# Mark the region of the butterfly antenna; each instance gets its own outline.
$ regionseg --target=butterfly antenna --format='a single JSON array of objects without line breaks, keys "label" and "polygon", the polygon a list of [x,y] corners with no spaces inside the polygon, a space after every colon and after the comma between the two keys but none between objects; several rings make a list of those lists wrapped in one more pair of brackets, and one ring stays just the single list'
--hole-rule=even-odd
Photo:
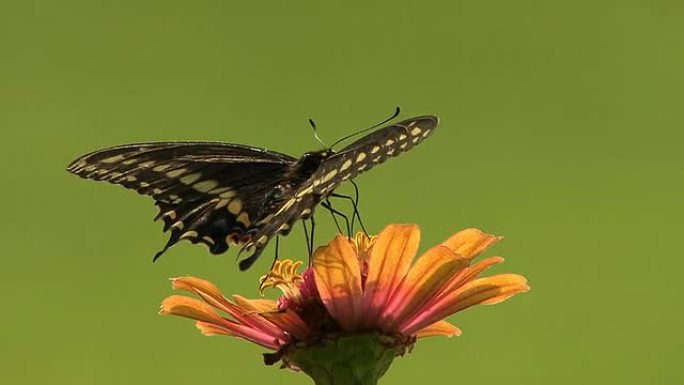
[{"label": "butterfly antenna", "polygon": [[317,129],[316,125],[313,119],[310,119],[308,120],[313,130],[313,134],[316,140],[323,145],[324,149],[326,149],[327,151],[328,148],[324,141],[318,136]]},{"label": "butterfly antenna", "polygon": [[388,118],[379,123],[365,129],[361,130],[357,132],[344,137],[341,139],[335,142],[330,148],[331,149],[338,144],[346,140],[355,136],[376,128],[383,125],[397,117],[400,113],[400,107],[397,106],[393,114]]}]

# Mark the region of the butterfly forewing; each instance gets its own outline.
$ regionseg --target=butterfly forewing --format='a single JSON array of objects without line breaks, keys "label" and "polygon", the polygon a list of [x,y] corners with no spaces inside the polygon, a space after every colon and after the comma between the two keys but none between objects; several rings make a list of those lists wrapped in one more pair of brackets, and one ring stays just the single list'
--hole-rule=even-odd
[{"label": "butterfly forewing", "polygon": [[226,252],[230,243],[237,244],[247,243],[259,227],[258,222],[267,209],[269,197],[296,159],[283,154],[245,146],[218,143],[180,142],[176,143],[153,143],[122,146],[95,152],[77,159],[67,169],[80,177],[120,184],[154,198],[160,210],[157,219],[164,220],[164,230],[171,232],[169,240],[164,248],[157,256],[181,239],[186,239],[194,243],[205,243],[213,254]]},{"label": "butterfly forewing", "polygon": [[353,178],[360,173],[370,169],[390,158],[406,152],[432,134],[438,123],[437,116],[421,116],[390,125],[373,132],[348,145],[325,161],[318,172],[314,175],[313,192],[320,194],[327,194],[345,181]]}]

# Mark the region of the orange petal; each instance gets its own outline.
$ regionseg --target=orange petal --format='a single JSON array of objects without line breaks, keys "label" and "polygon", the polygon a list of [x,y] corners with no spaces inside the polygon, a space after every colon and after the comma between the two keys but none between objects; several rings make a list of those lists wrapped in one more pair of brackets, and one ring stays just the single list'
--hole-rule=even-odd
[{"label": "orange petal", "polygon": [[192,292],[198,295],[208,303],[213,306],[232,315],[234,304],[230,303],[216,286],[208,281],[194,277],[180,277],[171,279],[173,288],[176,289]]},{"label": "orange petal", "polygon": [[443,336],[450,337],[455,336],[459,336],[463,333],[459,328],[453,325],[446,321],[438,321],[438,322],[420,330],[416,333],[416,337],[421,338],[435,336]]},{"label": "orange petal", "polygon": [[214,308],[203,302],[193,298],[177,295],[172,295],[163,300],[160,311],[159,313],[165,315],[174,315],[207,322],[221,324],[225,320],[218,314]]},{"label": "orange petal", "polygon": [[267,333],[274,337],[285,338],[283,331],[264,319],[255,314],[250,314],[250,311],[243,308],[227,300],[225,297],[215,285],[208,281],[194,277],[181,277],[172,279],[173,287],[177,289],[193,292],[198,295],[209,304],[227,313],[240,323],[250,327],[259,329],[263,332]]},{"label": "orange petal", "polygon": [[364,290],[364,326],[370,326],[375,323],[387,304],[392,294],[400,284],[409,270],[413,258],[418,248],[420,239],[420,231],[417,225],[389,225],[376,237],[369,257],[368,274]]},{"label": "orange petal", "polygon": [[425,311],[423,315],[402,329],[404,333],[411,334],[431,324],[449,316],[457,312],[478,304],[493,304],[501,302],[515,294],[529,290],[526,279],[522,276],[514,274],[502,274],[471,281],[455,291],[446,295],[435,304]]},{"label": "orange petal", "polygon": [[171,278],[173,288],[190,292],[197,292],[197,290],[201,291],[214,298],[217,300],[225,300],[225,298],[219,289],[212,283],[208,281],[198,278],[190,276],[185,277]]},{"label": "orange petal", "polygon": [[278,310],[276,302],[272,300],[264,299],[248,299],[239,295],[233,295],[236,304],[248,312],[254,312],[258,313]]},{"label": "orange petal", "polygon": [[361,316],[362,292],[361,286],[360,265],[353,247],[348,239],[338,234],[327,246],[318,248],[313,257],[313,265],[315,282],[322,301],[331,315],[344,331],[356,331]]},{"label": "orange petal", "polygon": [[484,233],[478,229],[472,228],[463,230],[455,234],[441,244],[446,246],[455,252],[470,260],[476,257],[491,245],[503,239],[502,237]]},{"label": "orange petal", "polygon": [[485,259],[467,268],[458,275],[453,277],[444,287],[438,298],[442,298],[445,295],[457,289],[464,284],[474,279],[478,275],[490,267],[497,264],[501,263],[505,260],[501,257],[496,256]]},{"label": "orange petal", "polygon": [[221,335],[236,336],[234,332],[230,331],[230,330],[215,324],[202,321],[197,321],[195,325],[200,330],[203,335],[210,336]]},{"label": "orange petal", "polygon": [[440,292],[449,279],[467,267],[469,261],[444,246],[440,245],[432,248],[422,255],[412,267],[399,287],[393,294],[383,314],[383,326],[389,331],[411,318],[418,312],[425,303],[429,301]]}]

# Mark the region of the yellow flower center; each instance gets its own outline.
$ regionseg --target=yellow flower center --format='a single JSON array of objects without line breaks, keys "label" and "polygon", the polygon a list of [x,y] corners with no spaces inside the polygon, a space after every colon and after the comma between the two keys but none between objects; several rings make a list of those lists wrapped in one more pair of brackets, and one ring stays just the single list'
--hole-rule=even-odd
[{"label": "yellow flower center", "polygon": [[368,262],[369,257],[371,248],[375,242],[376,236],[369,236],[363,232],[358,232],[351,240],[352,244],[355,246],[359,260],[362,262]]},{"label": "yellow flower center", "polygon": [[303,280],[302,276],[297,272],[298,268],[302,265],[303,261],[293,261],[288,259],[276,261],[268,274],[260,278],[259,292],[263,295],[265,288],[278,288],[284,295],[284,296],[297,301],[301,296],[299,285]]}]

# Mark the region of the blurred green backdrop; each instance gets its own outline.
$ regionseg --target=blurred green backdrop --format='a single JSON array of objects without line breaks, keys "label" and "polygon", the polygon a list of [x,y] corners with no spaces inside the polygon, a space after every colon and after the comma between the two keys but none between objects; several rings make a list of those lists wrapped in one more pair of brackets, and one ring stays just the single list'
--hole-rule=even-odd
[{"label": "blurred green backdrop", "polygon": [[[149,260],[165,241],[151,201],[118,187],[81,180],[63,170],[71,159],[91,150],[127,142],[178,139],[221,140],[263,146],[295,155],[318,148],[305,119],[315,117],[322,137],[329,142],[387,117],[398,104],[404,116],[433,113],[442,118],[438,132],[421,147],[358,178],[362,191],[362,213],[374,233],[390,222],[416,222],[423,228],[423,249],[462,228],[476,226],[508,238],[491,252],[508,258],[495,272],[517,272],[527,275],[533,290],[499,306],[473,309],[450,319],[464,330],[462,338],[422,340],[411,355],[397,360],[382,383],[565,384],[681,384],[684,355],[682,253],[675,248],[681,241],[683,209],[683,5],[675,1],[451,1],[332,3],[317,1],[284,2],[84,1],[3,1],[0,5],[0,110],[3,218],[1,236],[4,307],[1,323],[0,384],[96,384],[309,383],[305,376],[262,365],[259,348],[237,339],[201,337],[189,321],[157,316],[158,302],[171,292],[168,277],[190,274],[211,279],[227,292],[256,296],[257,279],[270,264],[271,247],[250,272],[238,273],[232,252],[223,258],[210,257],[203,247],[181,243],[154,266]],[[281,243],[282,256],[305,258],[302,232],[298,229]],[[319,242],[335,233],[328,216],[319,212]]]}]

